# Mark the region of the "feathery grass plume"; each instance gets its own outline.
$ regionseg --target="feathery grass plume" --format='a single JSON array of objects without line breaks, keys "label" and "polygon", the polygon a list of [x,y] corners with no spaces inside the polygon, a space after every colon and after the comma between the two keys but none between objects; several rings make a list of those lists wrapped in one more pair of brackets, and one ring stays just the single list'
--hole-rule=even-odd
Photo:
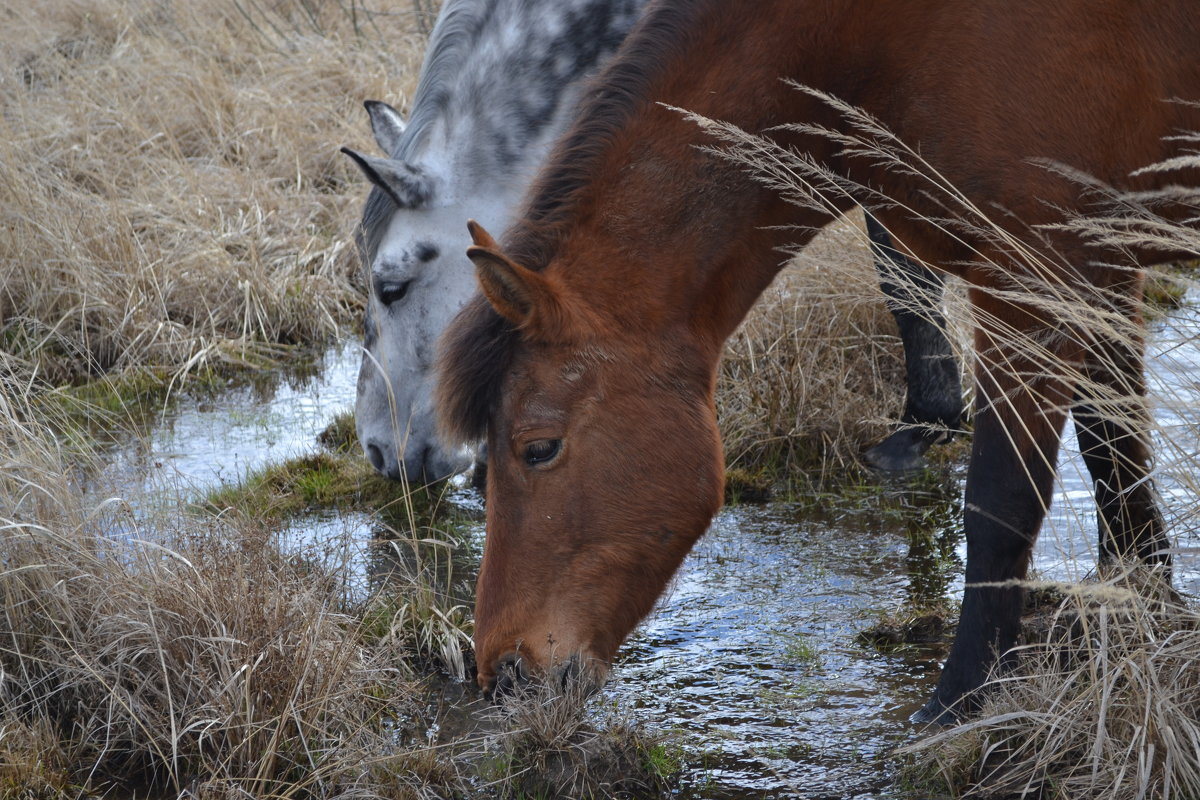
[{"label": "feathery grass plume", "polygon": [[[1120,365],[1106,362],[1124,349],[1141,352],[1143,333],[1134,320],[1141,309],[1136,298],[1124,294],[1124,284],[1111,291],[1091,285],[1051,246],[1047,234],[1059,226],[1028,228],[999,209],[980,209],[920,156],[864,112],[827,95],[799,86],[795,87],[829,104],[849,122],[848,132],[804,124],[783,125],[781,129],[828,138],[840,147],[842,155],[867,158],[896,172],[920,178],[929,187],[923,197],[941,213],[931,217],[831,171],[805,154],[780,146],[767,136],[750,134],[730,124],[684,113],[720,141],[710,149],[798,205],[829,212],[848,198],[867,208],[895,207],[930,224],[970,248],[974,270],[993,270],[996,285],[988,290],[994,298],[1014,304],[1049,321],[1042,333],[1030,335],[965,303],[949,303],[944,311],[951,331],[986,330],[993,341],[1002,341],[1023,363],[1008,366],[1031,376],[1060,375],[1084,392],[1101,416],[1136,427],[1150,426],[1146,404],[1133,387],[1101,385],[1087,378],[1078,365],[1063,362],[1056,353],[1065,340],[1096,354],[1100,368],[1120,375]],[[1137,285],[1140,270],[1132,263],[1103,265],[1116,274],[1127,273],[1127,285]],[[1177,238],[1193,236],[1195,213],[1191,220],[1165,222],[1163,228],[1178,227]],[[1091,192],[1097,209],[1104,207],[1100,188],[1081,183],[1081,191]],[[1039,398],[1047,407],[1067,408],[1071,398]],[[1194,193],[1182,189],[1171,201],[1177,206],[1194,201]],[[1001,351],[987,349],[984,356],[1005,358]],[[1108,236],[1123,224],[1108,221]],[[990,402],[1011,403],[1017,398],[997,397]],[[1047,169],[1066,170],[1059,165],[1046,165]],[[1171,252],[1181,251],[1177,241]]]},{"label": "feathery grass plume", "polygon": [[[966,796],[1106,797],[1114,800],[1200,797],[1200,608],[1162,586],[1160,578],[1129,567],[1098,584],[1063,587],[1068,594],[1045,638],[1024,646],[1016,672],[992,679],[979,719],[939,732],[907,749],[914,758],[912,773]],[[1080,234],[1119,248],[1139,248],[1200,257],[1200,193],[1184,185],[1147,193],[1118,193],[1077,175],[1075,178],[1108,199],[1107,210],[1063,223]],[[1162,458],[1195,497],[1196,452],[1185,443],[1197,440],[1194,421],[1189,431],[1165,430],[1156,438]],[[1195,528],[1195,504],[1179,511],[1173,525],[1184,530]],[[1147,168],[1168,170],[1200,166],[1200,157],[1191,156]],[[1190,133],[1181,139],[1200,144],[1200,137]],[[1189,410],[1196,408],[1175,398],[1167,398]],[[1181,556],[1196,549],[1179,548]]]},{"label": "feathery grass plume", "polygon": [[977,719],[932,734],[902,751],[915,759],[908,769],[911,781],[950,790],[963,797],[1109,798],[1116,800],[1191,798],[1200,796],[1200,611],[1163,588],[1160,577],[1131,568],[1098,584],[1055,585],[1066,597],[1056,611],[1045,638],[1022,646],[1016,671],[992,679]]},{"label": "feathery grass plume", "polygon": [[[926,768],[942,777],[940,789],[969,796],[1009,797],[1193,798],[1200,790],[1200,611],[1161,587],[1161,577],[1132,570],[1096,585],[1059,585],[1067,598],[1046,640],[1023,646],[1014,672],[994,677],[982,692],[986,702],[981,717],[930,737],[912,748]],[[831,97],[797,86],[834,107],[850,125],[846,132],[806,125],[784,126],[804,134],[825,136],[849,154],[923,180],[938,216],[921,218],[974,248],[974,268],[995,270],[1000,285],[992,292],[1052,321],[1046,335],[1030,336],[970,308],[948,309],[955,326],[982,326],[1010,346],[1030,375],[1061,375],[1084,392],[1100,416],[1127,429],[1153,429],[1160,456],[1155,471],[1195,492],[1197,466],[1194,379],[1183,372],[1151,383],[1155,402],[1188,411],[1176,428],[1156,428],[1136,387],[1094,384],[1079,368],[1056,357],[1057,338],[1066,337],[1103,361],[1100,366],[1120,374],[1120,368],[1102,360],[1121,349],[1142,351],[1139,299],[1092,287],[1050,246],[1047,234],[1060,229],[1109,246],[1116,256],[1149,250],[1179,258],[1200,257],[1200,197],[1194,187],[1176,187],[1153,193],[1121,194],[1059,164],[1042,165],[1074,180],[1090,202],[1092,214],[1066,216],[1062,224],[1029,230],[999,209],[980,209],[873,118]],[[915,210],[841,177],[808,157],[724,123],[691,116],[721,142],[712,149],[798,204],[827,211],[848,197],[867,207],[896,206],[916,216]],[[1176,507],[1170,524],[1184,537],[1195,526],[1195,502]],[[1139,285],[1137,263],[1131,256],[1123,263],[1103,265],[1117,274],[1128,273],[1128,286]],[[1147,169],[1168,170],[1200,166],[1195,153]],[[1038,399],[1066,407],[1071,397]],[[1196,134],[1183,134],[1180,140],[1200,144]],[[1195,279],[1175,277],[1194,292]],[[1001,396],[991,402],[1010,403],[1016,398]],[[1196,550],[1176,547],[1179,556]]]}]

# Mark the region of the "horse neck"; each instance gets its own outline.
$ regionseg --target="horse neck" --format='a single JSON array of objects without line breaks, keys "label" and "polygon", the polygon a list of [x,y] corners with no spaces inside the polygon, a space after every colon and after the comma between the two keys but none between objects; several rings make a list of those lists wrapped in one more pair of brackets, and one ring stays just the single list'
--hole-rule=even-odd
[{"label": "horse neck", "polygon": [[[596,96],[628,90],[605,83],[620,81],[621,69],[665,45],[645,40],[657,36],[674,36],[674,54],[658,65],[650,64],[648,82],[639,88],[628,117],[613,127],[571,200],[565,223],[547,236],[554,240],[549,259],[530,265],[552,272],[617,331],[640,337],[684,325],[709,345],[712,359],[786,260],[779,247],[803,244],[830,216],[790,205],[728,161],[702,148],[716,143],[697,123],[667,105],[758,132],[795,118],[835,125],[830,110],[779,80],[783,75],[853,100],[853,86],[839,81],[833,69],[834,54],[821,51],[839,38],[829,30],[842,23],[843,2],[813,2],[810,9],[798,14],[794,0],[731,3],[664,3],[655,9],[601,79]],[[530,251],[527,240],[540,238],[536,199],[532,210],[508,238],[518,259]],[[587,155],[568,145],[558,152],[542,180]],[[590,115],[599,113],[593,100],[569,138],[584,142]],[[804,141],[805,148],[827,161],[835,160],[827,141]],[[677,26],[670,25],[670,11],[678,10]]]},{"label": "horse neck", "polygon": [[577,100],[582,80],[615,50],[633,24],[645,0],[448,0],[433,31],[413,103],[408,133],[396,157],[433,167],[436,172],[472,186],[483,180],[497,186],[531,178],[532,166],[544,156],[549,143],[562,131]]}]

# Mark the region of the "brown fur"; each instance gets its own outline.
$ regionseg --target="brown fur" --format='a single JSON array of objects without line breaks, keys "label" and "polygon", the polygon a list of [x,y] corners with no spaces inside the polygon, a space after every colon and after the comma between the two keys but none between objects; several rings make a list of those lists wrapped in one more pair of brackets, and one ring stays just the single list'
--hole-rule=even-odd
[{"label": "brown fur", "polygon": [[[1034,228],[1091,210],[1092,199],[1073,181],[1032,160],[1061,161],[1121,190],[1154,190],[1164,174],[1131,172],[1179,153],[1170,133],[1200,129],[1200,111],[1167,98],[1200,99],[1200,14],[1191,0],[1169,0],[1142,8],[1119,0],[862,2],[858,0],[761,0],[742,2],[665,0],[653,6],[609,70],[593,86],[576,125],[543,171],[523,216],[491,255],[540,272],[562,310],[552,337],[534,326],[518,331],[480,299],[467,308],[444,342],[440,403],[447,432],[467,439],[487,432],[489,449],[488,537],[479,584],[476,643],[482,684],[494,681],[498,662],[516,657],[543,669],[578,653],[603,665],[653,602],[720,504],[720,450],[712,411],[713,374],[722,344],[779,269],[781,245],[798,243],[855,199],[834,195],[826,212],[792,206],[702,146],[714,143],[701,129],[660,102],[761,132],[897,202],[876,212],[909,253],[967,279],[979,317],[976,434],[967,490],[968,585],[959,635],[930,710],[935,715],[979,684],[995,653],[1013,640],[1021,590],[977,585],[1021,577],[1048,498],[1062,424],[1072,403],[1081,403],[1075,424],[1098,442],[1088,466],[1119,498],[1101,503],[1110,547],[1164,562],[1161,524],[1145,480],[1149,454],[1136,421],[1109,429],[1086,412],[1096,398],[1075,395],[1080,373],[1099,378],[1120,392],[1141,391],[1140,340],[1101,347],[1099,334],[1040,303],[1034,284],[1057,284],[1091,307],[1122,308],[1136,327],[1141,277],[1098,265],[1121,258],[1066,232]],[[778,125],[794,121],[843,130],[846,122],[831,106],[781,83],[782,76],[821,90],[877,116],[978,207],[993,209],[1010,241],[1056,254],[1047,275],[1036,275],[994,236],[951,235],[920,218],[945,216],[926,180],[836,148],[828,138]],[[550,463],[531,463],[529,445],[561,440],[561,453]],[[1116,353],[1117,371],[1096,363],[1100,352]],[[1034,340],[1045,356],[1029,355]]]}]

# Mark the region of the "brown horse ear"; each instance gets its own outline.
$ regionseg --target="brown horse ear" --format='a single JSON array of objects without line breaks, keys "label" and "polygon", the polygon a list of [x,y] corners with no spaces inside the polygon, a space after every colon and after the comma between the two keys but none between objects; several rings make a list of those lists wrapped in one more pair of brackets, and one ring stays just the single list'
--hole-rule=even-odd
[{"label": "brown horse ear", "polygon": [[475,245],[468,248],[467,254],[474,264],[480,285],[487,299],[498,313],[520,328],[541,330],[549,334],[550,322],[562,320],[563,307],[555,287],[541,274],[521,266],[506,257],[486,230],[473,219],[467,224]]}]

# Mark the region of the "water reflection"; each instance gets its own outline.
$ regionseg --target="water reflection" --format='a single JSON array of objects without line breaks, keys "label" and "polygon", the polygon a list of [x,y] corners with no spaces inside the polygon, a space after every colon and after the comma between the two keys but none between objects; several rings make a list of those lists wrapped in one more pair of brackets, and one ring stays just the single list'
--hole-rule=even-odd
[{"label": "water reflection", "polygon": [[[926,591],[943,591],[949,585],[936,559],[922,554],[955,550],[955,528],[948,525],[942,537],[908,537],[904,519],[895,513],[868,512],[816,519],[795,505],[734,508],[723,512],[687,562],[660,608],[626,648],[608,692],[619,703],[638,708],[638,716],[666,728],[683,728],[697,751],[683,796],[722,798],[887,796],[890,774],[882,756],[912,733],[906,718],[925,701],[936,675],[936,656],[925,650],[883,653],[858,643],[859,632],[912,597],[912,567],[922,574]],[[927,513],[952,518],[934,502]]]}]

